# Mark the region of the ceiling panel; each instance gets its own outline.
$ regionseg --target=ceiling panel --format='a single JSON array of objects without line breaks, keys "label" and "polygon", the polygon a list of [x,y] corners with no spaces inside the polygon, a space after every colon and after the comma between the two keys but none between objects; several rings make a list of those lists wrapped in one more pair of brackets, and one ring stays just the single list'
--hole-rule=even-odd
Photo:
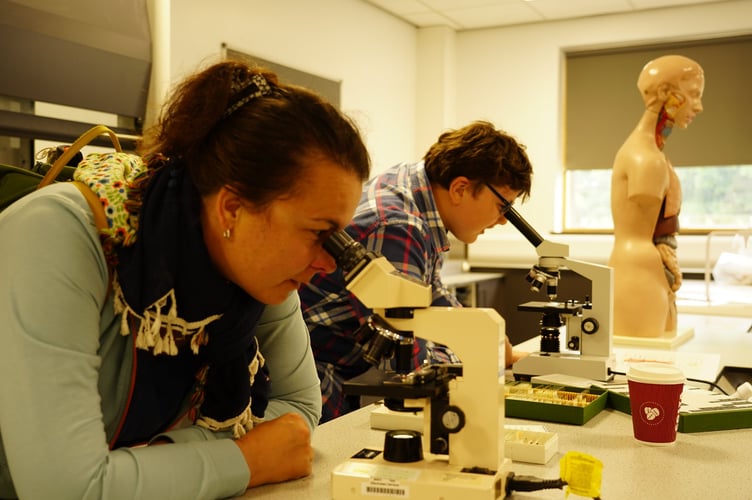
[{"label": "ceiling panel", "polygon": [[454,9],[448,8],[443,11],[446,16],[453,20],[464,29],[490,27],[504,25],[539,22],[545,20],[542,14],[524,4],[518,0],[511,2],[499,3],[473,7],[465,7],[458,9]]},{"label": "ceiling panel", "polygon": [[522,1],[539,12],[541,12],[548,20],[555,19],[572,18],[623,12],[633,10],[632,6],[628,0],[576,0],[572,1],[550,0]]},{"label": "ceiling panel", "polygon": [[599,15],[722,1],[727,0],[363,0],[418,27],[445,25],[458,30],[482,28],[586,17]]}]

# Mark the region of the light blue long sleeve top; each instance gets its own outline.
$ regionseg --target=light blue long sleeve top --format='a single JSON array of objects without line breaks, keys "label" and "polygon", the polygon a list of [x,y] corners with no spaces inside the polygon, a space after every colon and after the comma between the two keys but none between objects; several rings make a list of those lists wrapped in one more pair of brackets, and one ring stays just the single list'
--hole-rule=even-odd
[{"label": "light blue long sleeve top", "polygon": [[[133,335],[119,335],[120,322],[108,290],[108,269],[89,205],[74,185],[54,184],[25,197],[0,214],[0,498],[45,499],[213,499],[240,495],[251,479],[243,455],[226,433],[215,433],[194,425],[165,433],[175,444],[113,449],[108,448],[126,406],[133,369]],[[314,430],[321,412],[321,393],[297,294],[293,292],[284,303],[266,307],[257,330],[257,337],[272,378],[266,420],[291,412],[300,413]]]}]

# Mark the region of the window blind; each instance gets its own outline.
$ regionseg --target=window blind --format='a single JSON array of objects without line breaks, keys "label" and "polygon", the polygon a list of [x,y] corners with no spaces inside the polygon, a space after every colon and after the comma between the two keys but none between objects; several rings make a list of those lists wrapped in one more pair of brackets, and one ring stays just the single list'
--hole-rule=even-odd
[{"label": "window blind", "polygon": [[646,63],[662,55],[677,54],[692,58],[702,66],[705,74],[704,109],[686,129],[675,128],[666,142],[664,150],[675,166],[712,166],[752,164],[752,143],[749,138],[752,127],[752,100],[748,97],[752,88],[752,36],[745,36],[593,51],[574,51],[566,54],[565,87],[565,169],[610,169],[616,152],[636,125],[644,110],[644,105],[637,87],[638,76]]}]

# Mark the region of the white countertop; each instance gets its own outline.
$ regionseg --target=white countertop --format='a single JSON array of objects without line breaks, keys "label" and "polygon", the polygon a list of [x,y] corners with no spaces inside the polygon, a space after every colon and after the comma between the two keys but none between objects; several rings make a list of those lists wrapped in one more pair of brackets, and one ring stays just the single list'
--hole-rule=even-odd
[{"label": "white countertop", "polygon": [[[735,316],[715,316],[704,314],[695,314],[679,313],[678,318],[679,330],[691,327],[694,331],[692,338],[672,349],[616,345],[612,348],[619,359],[619,353],[641,350],[655,351],[657,353],[668,353],[672,352],[689,354],[693,353],[704,354],[710,353],[719,355],[718,364],[719,370],[725,366],[731,366],[752,367],[752,334],[749,330],[752,325],[752,319]],[[535,352],[540,350],[540,337],[536,336],[518,345],[514,348],[524,352]]]},{"label": "white countertop", "polygon": [[[679,433],[674,444],[667,447],[653,447],[641,444],[632,438],[631,416],[612,409],[605,409],[582,426],[563,424],[543,423],[548,431],[557,433],[559,438],[558,451],[545,466],[514,462],[509,467],[516,475],[531,475],[547,479],[559,478],[559,460],[567,451],[578,451],[592,455],[604,464],[600,497],[608,500],[693,499],[749,499],[752,492],[752,477],[749,473],[749,465],[752,461],[752,429],[685,434]],[[316,431],[313,441],[315,451],[313,475],[303,479],[249,490],[242,499],[323,500],[330,498],[330,470],[364,447],[382,449],[384,432],[370,429],[369,415],[373,408],[369,406],[324,424]],[[546,490],[532,493],[514,493],[510,499],[566,498],[562,490]],[[542,423],[508,418],[506,424],[529,425]]]},{"label": "white countertop", "polygon": [[677,294],[676,304],[678,313],[701,314],[736,316],[752,318],[752,286],[734,285],[726,285],[712,281],[706,282],[702,280],[684,280]]},{"label": "white countertop", "polygon": [[464,286],[473,283],[489,280],[498,279],[504,276],[503,272],[476,272],[463,270],[463,261],[455,259],[451,259],[444,262],[441,274],[443,284],[448,287],[455,286]]},{"label": "white countertop", "polygon": [[[559,436],[559,452],[545,465],[512,462],[511,471],[519,475],[529,474],[552,480],[559,476],[559,459],[568,451],[579,451],[593,455],[604,463],[601,494],[605,500],[682,499],[708,498],[730,500],[752,498],[752,475],[749,471],[752,460],[752,429],[678,434],[676,443],[667,447],[652,447],[638,443],[632,438],[631,416],[607,408],[582,426],[512,419],[506,419],[505,423],[522,425],[541,424]],[[330,498],[330,471],[365,446],[382,449],[384,432],[370,429],[369,417],[373,407],[367,407],[319,426],[313,437],[315,453],[313,474],[305,479],[251,489],[241,498],[268,499],[322,500]],[[700,316],[686,316],[684,320],[693,324],[696,336],[678,349],[690,352],[720,352],[722,365],[752,366],[752,333],[746,333],[749,323],[747,318]],[[566,498],[562,490],[546,490],[532,493],[515,493],[511,499]]]}]

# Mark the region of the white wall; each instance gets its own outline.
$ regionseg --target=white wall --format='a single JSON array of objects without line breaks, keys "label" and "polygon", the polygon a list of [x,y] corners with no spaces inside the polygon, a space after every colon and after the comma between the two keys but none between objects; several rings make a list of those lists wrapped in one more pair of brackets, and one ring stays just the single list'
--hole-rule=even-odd
[{"label": "white wall", "polygon": [[[430,142],[442,130],[466,124],[474,119],[488,119],[526,144],[535,169],[532,197],[519,211],[544,237],[570,244],[572,258],[605,262],[610,252],[612,238],[554,235],[560,220],[562,181],[562,52],[568,48],[614,46],[663,40],[718,36],[752,32],[752,0],[743,0],[567,21],[451,33],[435,28],[419,30],[359,0],[212,0],[171,0],[170,73],[174,81],[218,55],[221,44],[328,78],[342,80],[342,109],[356,119],[363,131],[372,159],[375,173],[398,162],[420,158]],[[535,260],[535,249],[509,225],[486,233],[470,250],[471,264],[487,266],[528,266]],[[705,258],[705,237],[680,236],[679,260],[684,270],[701,269]],[[723,244],[719,237],[710,254],[717,255]],[[435,108],[425,97],[435,96]],[[712,86],[712,75],[707,75],[707,85]],[[445,81],[432,81],[444,74]]]},{"label": "white wall", "polygon": [[343,111],[355,119],[362,131],[372,158],[374,172],[415,157],[416,28],[358,0],[171,0],[171,73],[173,81],[197,69],[199,65],[216,60],[223,42],[234,49],[246,52],[277,63],[342,82],[341,105]]},{"label": "white wall", "polygon": [[[586,19],[461,32],[456,36],[457,70],[457,123],[462,124],[474,119],[485,118],[511,133],[527,146],[535,171],[531,199],[519,209],[523,215],[544,237],[570,244],[572,258],[606,262],[611,248],[611,237],[550,236],[551,232],[560,229],[563,156],[562,64],[564,51],[569,48],[589,48],[731,35],[752,32],[752,1],[744,0],[598,17]],[[476,265],[529,265],[535,256],[534,250],[510,224],[485,234],[470,250],[470,261]],[[678,256],[683,269],[702,268],[705,257],[705,237],[680,236]],[[706,75],[708,88],[713,85],[713,75]]]}]

